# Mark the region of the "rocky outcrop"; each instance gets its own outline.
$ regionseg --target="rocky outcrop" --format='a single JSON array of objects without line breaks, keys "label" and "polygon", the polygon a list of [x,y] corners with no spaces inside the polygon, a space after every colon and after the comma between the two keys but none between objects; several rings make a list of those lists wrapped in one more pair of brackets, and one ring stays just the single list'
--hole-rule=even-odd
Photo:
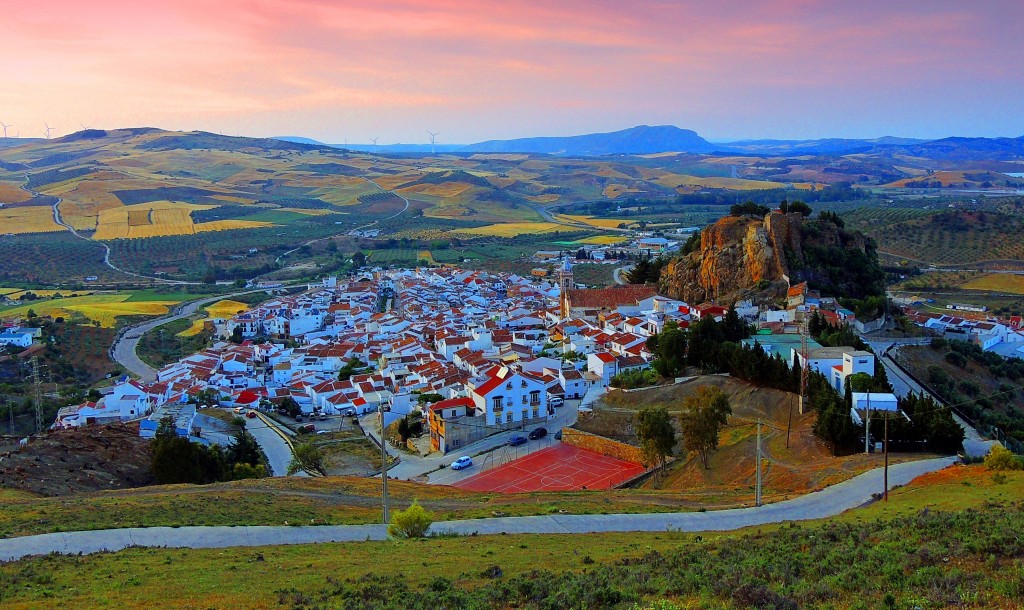
[{"label": "rocky outcrop", "polygon": [[777,300],[784,297],[789,286],[807,278],[815,279],[817,272],[813,262],[808,262],[805,250],[809,247],[814,251],[814,259],[820,258],[820,252],[832,248],[865,250],[867,245],[863,236],[846,232],[831,222],[821,220],[805,221],[800,213],[783,214],[773,211],[763,218],[727,216],[702,231],[700,248],[667,264],[661,275],[660,289],[663,294],[692,303],[716,302],[722,304],[749,298],[760,302]]}]

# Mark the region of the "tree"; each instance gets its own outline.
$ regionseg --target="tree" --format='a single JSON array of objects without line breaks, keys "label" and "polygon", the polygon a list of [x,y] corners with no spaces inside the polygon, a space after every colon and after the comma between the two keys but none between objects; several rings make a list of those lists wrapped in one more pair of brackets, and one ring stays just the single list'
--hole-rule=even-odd
[{"label": "tree", "polygon": [[396,428],[401,444],[405,444],[411,436],[411,426],[407,415],[398,421]]},{"label": "tree", "polygon": [[366,366],[360,361],[357,358],[353,357],[339,370],[338,379],[341,381],[347,381],[357,372]]},{"label": "tree", "polygon": [[287,415],[294,417],[302,413],[301,407],[293,397],[287,395],[281,402],[279,406]]},{"label": "tree", "polygon": [[352,259],[353,266],[357,269],[365,265],[366,263],[366,257],[361,251],[357,251],[357,252],[353,254]]},{"label": "tree", "polygon": [[240,344],[244,341],[243,330],[241,325],[236,325],[232,331],[230,339],[232,343]]},{"label": "tree", "polygon": [[676,433],[667,410],[663,407],[646,407],[637,414],[637,434],[641,443],[641,451],[646,465],[660,468],[664,466],[666,457],[670,455],[676,443]]},{"label": "tree", "polygon": [[234,464],[244,463],[253,466],[257,466],[263,462],[263,455],[258,443],[252,435],[244,430],[241,430],[234,435],[231,445],[228,448],[228,460]]},{"label": "tree", "polygon": [[408,509],[395,511],[392,516],[392,520],[387,529],[389,535],[395,538],[421,538],[425,536],[434,519],[433,515],[419,504],[415,499]]},{"label": "tree", "polygon": [[727,423],[728,417],[732,412],[727,395],[718,388],[706,385],[697,388],[695,393],[684,400],[683,406],[687,413],[680,419],[684,446],[689,451],[696,451],[700,457],[705,469],[709,468],[709,460],[710,452],[717,448],[720,428]]},{"label": "tree", "polygon": [[985,457],[984,464],[988,470],[996,471],[1013,470],[1021,470],[1024,466],[1024,462],[1018,457],[1013,455],[1011,451],[1000,445],[997,445],[992,447],[988,455]]},{"label": "tree", "polygon": [[808,205],[802,201],[796,200],[798,201],[791,202],[788,206],[788,213],[796,212],[801,213],[805,217],[809,217],[812,213],[812,208]]},{"label": "tree", "polygon": [[293,458],[289,464],[288,469],[288,474],[293,475],[300,471],[315,473],[322,475],[326,475],[326,469],[325,460],[323,455],[319,448],[311,443],[307,443],[295,446]]}]

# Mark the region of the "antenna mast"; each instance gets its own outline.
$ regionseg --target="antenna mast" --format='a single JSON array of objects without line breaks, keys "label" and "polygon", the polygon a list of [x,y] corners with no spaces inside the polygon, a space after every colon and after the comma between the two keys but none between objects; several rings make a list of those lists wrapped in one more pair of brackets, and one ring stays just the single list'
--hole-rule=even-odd
[{"label": "antenna mast", "polygon": [[32,357],[32,371],[33,397],[35,417],[35,423],[36,433],[40,433],[43,429],[43,411],[42,402],[43,398],[42,385],[39,373],[40,369],[38,357]]}]

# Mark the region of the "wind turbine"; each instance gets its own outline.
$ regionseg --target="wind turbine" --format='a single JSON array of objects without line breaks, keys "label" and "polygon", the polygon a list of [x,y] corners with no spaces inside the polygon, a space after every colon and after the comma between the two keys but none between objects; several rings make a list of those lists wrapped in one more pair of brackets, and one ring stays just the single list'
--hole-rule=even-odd
[{"label": "wind turbine", "polygon": [[435,152],[436,136],[441,134],[438,132],[430,132],[428,129],[427,132],[430,136],[431,144],[431,151],[433,155]]},{"label": "wind turbine", "polygon": [[46,139],[50,139],[50,133],[53,129],[48,125],[49,124],[44,122],[44,125],[46,125],[46,128],[44,132],[45,134]]},{"label": "wind turbine", "polygon": [[379,139],[379,137],[375,138],[372,138],[371,141],[373,145],[373,153],[376,154],[377,148],[377,143]]},{"label": "wind turbine", "polygon": [[80,127],[81,125],[83,131],[85,131],[91,129],[91,127],[83,124],[80,124]]},{"label": "wind turbine", "polygon": [[7,133],[7,129],[14,125],[3,124],[5,123],[0,122],[0,125],[2,125],[4,133],[4,137],[6,140],[8,136]]}]

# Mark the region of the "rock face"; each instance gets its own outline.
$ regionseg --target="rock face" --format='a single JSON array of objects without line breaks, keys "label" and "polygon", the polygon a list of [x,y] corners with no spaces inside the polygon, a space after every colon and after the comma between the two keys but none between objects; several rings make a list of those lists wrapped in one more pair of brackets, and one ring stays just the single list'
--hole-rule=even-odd
[{"label": "rock face", "polygon": [[815,248],[858,248],[863,251],[867,245],[862,237],[846,234],[833,224],[825,221],[805,221],[800,213],[785,214],[773,212],[762,218],[728,216],[702,231],[700,248],[687,255],[673,260],[663,270],[660,282],[661,293],[695,304],[714,301],[723,305],[747,298],[762,302],[777,300],[784,297],[789,286],[814,275],[814,270],[806,267],[805,246],[812,243]]}]

